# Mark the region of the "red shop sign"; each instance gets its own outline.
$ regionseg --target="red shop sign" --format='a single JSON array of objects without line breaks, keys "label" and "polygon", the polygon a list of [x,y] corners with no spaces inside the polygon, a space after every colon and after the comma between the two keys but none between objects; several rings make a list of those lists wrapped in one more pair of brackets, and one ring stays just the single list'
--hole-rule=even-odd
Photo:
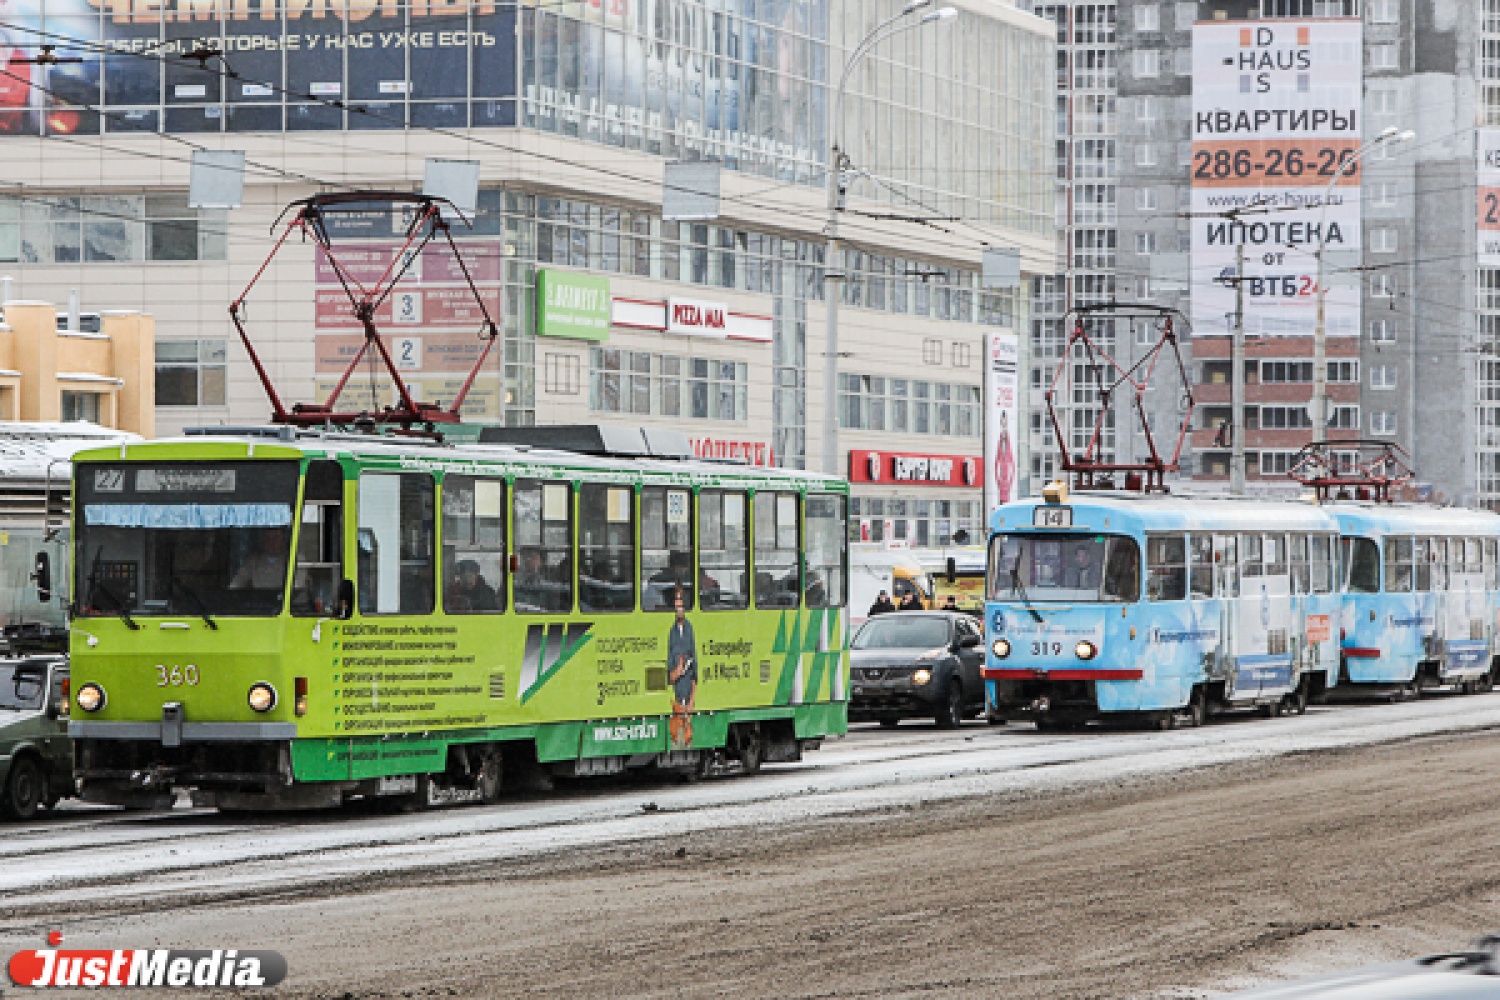
[{"label": "red shop sign", "polygon": [[882,483],[945,487],[983,487],[983,462],[976,456],[914,454],[865,450],[850,450],[849,455],[849,480],[856,483]]}]

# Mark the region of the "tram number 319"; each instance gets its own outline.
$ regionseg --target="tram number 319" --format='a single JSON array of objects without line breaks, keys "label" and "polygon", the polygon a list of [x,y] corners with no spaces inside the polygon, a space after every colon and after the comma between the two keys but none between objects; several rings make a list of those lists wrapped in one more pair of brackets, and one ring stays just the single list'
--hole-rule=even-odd
[{"label": "tram number 319", "polygon": [[1056,656],[1062,654],[1062,642],[1054,642],[1036,641],[1031,643],[1031,655],[1051,655]]},{"label": "tram number 319", "polygon": [[185,666],[174,665],[170,667],[163,665],[157,665],[158,678],[157,687],[180,686],[196,686],[199,682],[199,671],[195,664],[189,664]]}]

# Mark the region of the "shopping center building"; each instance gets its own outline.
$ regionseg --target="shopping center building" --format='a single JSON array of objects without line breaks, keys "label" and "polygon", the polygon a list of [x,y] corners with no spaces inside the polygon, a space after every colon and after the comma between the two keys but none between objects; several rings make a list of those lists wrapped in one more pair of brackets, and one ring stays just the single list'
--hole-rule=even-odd
[{"label": "shopping center building", "polygon": [[[955,0],[959,17],[923,24],[911,13],[855,62],[839,109],[832,107],[842,69],[877,24],[900,13],[898,0],[596,0],[502,3],[168,0],[160,3],[41,0],[41,18],[0,15],[7,44],[26,54],[52,44],[62,61],[24,63],[30,82],[0,88],[0,127],[8,190],[0,198],[0,255],[15,298],[63,301],[77,288],[85,309],[137,309],[156,317],[159,430],[264,421],[270,407],[226,312],[272,249],[274,223],[288,203],[322,192],[420,189],[430,159],[477,161],[481,180],[473,228],[455,233],[502,336],[463,407],[468,421],[507,424],[605,422],[679,427],[702,454],[822,470],[826,289],[840,288],[837,467],[859,470],[854,516],[863,533],[930,543],[980,519],[983,454],[981,390],[985,333],[1025,330],[1030,275],[1053,270],[1052,26],[1006,1]],[[246,301],[249,334],[283,398],[324,399],[359,341],[333,273],[314,246],[296,241],[278,256]],[[401,368],[421,399],[451,401],[481,348],[481,325],[452,266],[431,259],[413,268],[386,326]],[[721,164],[717,217],[689,222],[663,217],[664,167],[671,161]],[[244,150],[244,197],[232,210],[194,209],[189,199],[190,161],[198,150]],[[841,218],[845,279],[826,280],[827,167],[834,127],[849,163],[849,203]],[[367,261],[396,250],[405,220],[383,208],[342,219],[333,236]],[[361,368],[343,392],[344,404],[389,403],[390,385]],[[1021,282],[982,279],[985,247],[1020,251]],[[1028,470],[1023,435],[1011,457]]]}]

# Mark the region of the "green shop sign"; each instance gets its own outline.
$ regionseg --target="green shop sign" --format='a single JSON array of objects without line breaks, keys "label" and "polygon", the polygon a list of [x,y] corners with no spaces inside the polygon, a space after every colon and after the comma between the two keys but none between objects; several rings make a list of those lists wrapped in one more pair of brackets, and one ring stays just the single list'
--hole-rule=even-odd
[{"label": "green shop sign", "polygon": [[537,301],[537,336],[600,341],[607,340],[610,326],[610,287],[609,278],[554,270],[538,270],[536,279]]}]

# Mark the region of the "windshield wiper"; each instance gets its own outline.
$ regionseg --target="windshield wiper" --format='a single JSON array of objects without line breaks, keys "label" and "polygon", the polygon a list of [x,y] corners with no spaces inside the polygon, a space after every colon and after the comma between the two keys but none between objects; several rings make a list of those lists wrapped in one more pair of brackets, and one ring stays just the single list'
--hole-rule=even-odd
[{"label": "windshield wiper", "polygon": [[1032,618],[1038,623],[1044,623],[1044,617],[1033,607],[1025,586],[1021,579],[1019,569],[1022,557],[1019,552],[1011,570],[1011,579],[1012,589],[1021,599]]},{"label": "windshield wiper", "polygon": [[218,630],[217,624],[210,615],[206,607],[198,596],[174,577],[171,577],[169,586],[173,591],[183,593],[196,609],[202,619],[211,630]]},{"label": "windshield wiper", "polygon": [[140,626],[131,616],[124,601],[119,598],[107,585],[98,580],[98,574],[103,548],[102,543],[96,551],[96,555],[91,569],[88,595],[85,602],[92,605],[96,593],[101,593],[112,601],[117,613],[126,623],[132,631],[139,630]]}]

